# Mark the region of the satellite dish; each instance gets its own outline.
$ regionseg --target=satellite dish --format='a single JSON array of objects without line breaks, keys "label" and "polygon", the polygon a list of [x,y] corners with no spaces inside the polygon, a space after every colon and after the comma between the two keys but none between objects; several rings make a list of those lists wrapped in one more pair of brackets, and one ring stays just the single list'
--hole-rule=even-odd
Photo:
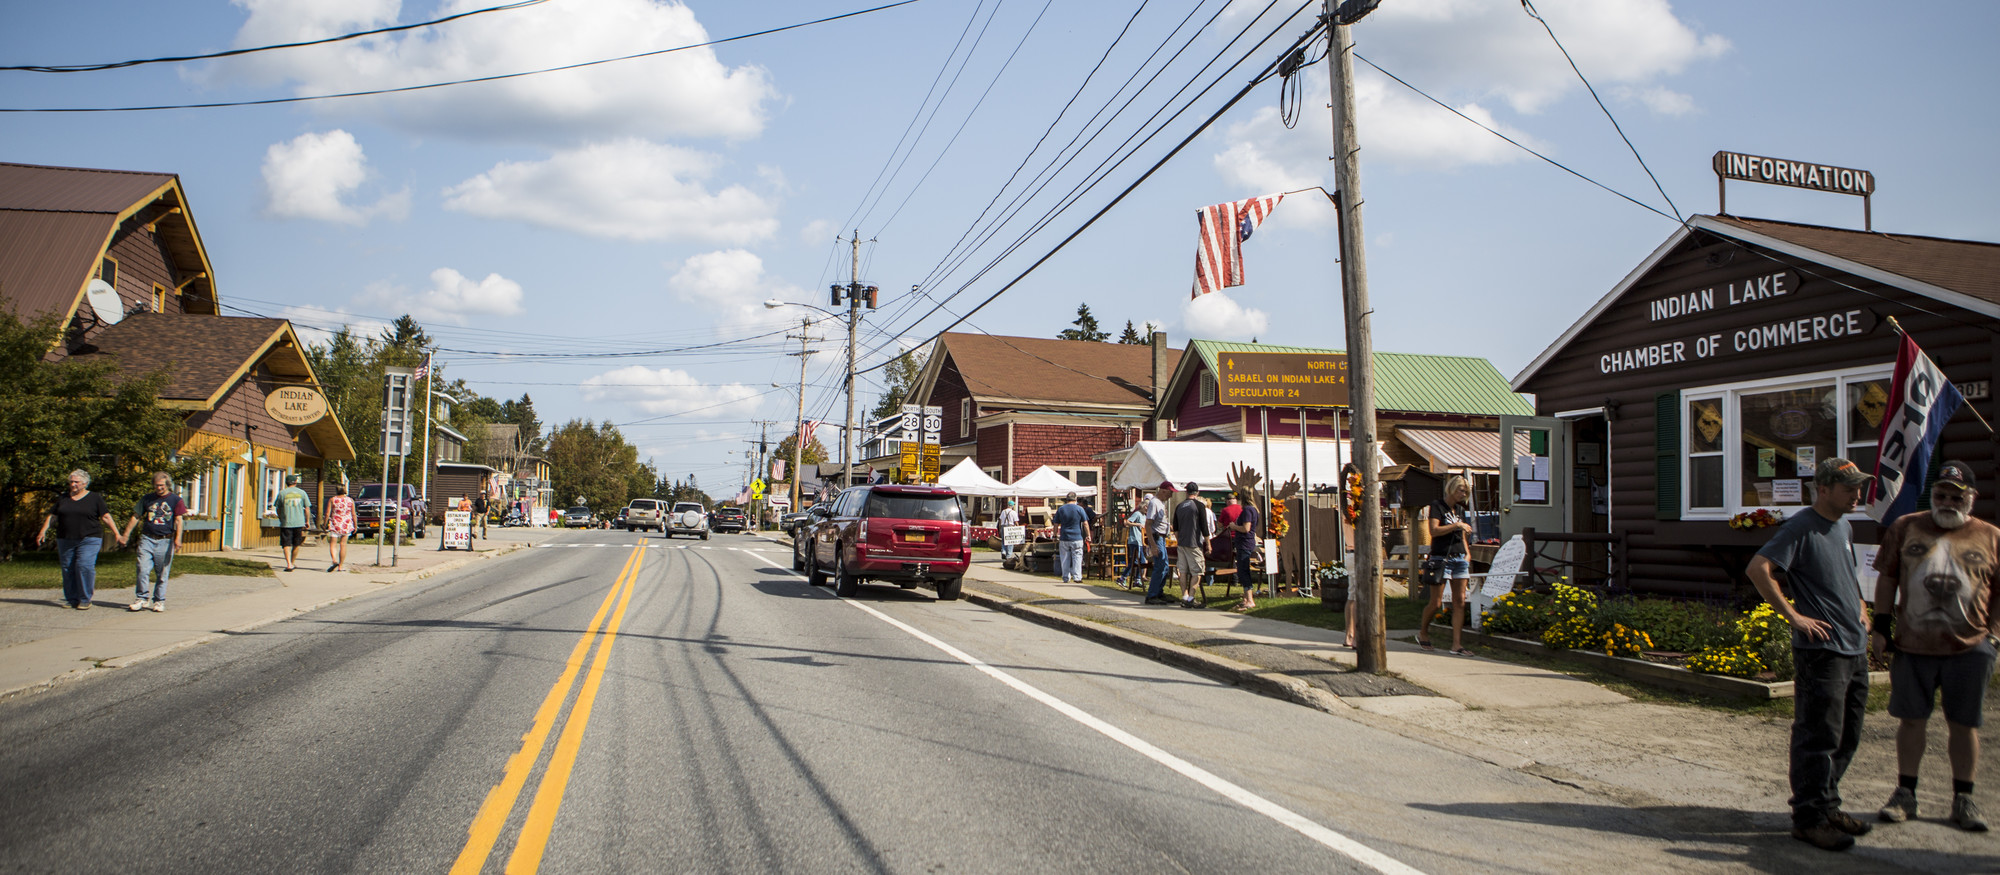
[{"label": "satellite dish", "polygon": [[95,279],[88,285],[86,294],[100,322],[107,325],[114,325],[121,321],[125,314],[124,304],[112,285],[100,279]]}]

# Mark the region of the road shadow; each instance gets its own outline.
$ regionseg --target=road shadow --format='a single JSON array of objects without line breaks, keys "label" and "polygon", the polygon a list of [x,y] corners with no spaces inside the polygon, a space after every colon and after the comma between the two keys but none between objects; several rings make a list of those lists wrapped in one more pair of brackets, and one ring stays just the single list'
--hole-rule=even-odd
[{"label": "road shadow", "polygon": [[1666,853],[1691,860],[1732,864],[1748,871],[1775,873],[1876,873],[1888,871],[1946,872],[2000,872],[2000,854],[1972,854],[1934,849],[1872,845],[1866,836],[1848,853],[1834,854],[1815,849],[1789,837],[1790,819],[1787,812],[1693,805],[1622,806],[1613,804],[1504,802],[1492,803],[1411,804],[1412,808],[1455,816],[1582,829],[1599,832],[1613,831],[1646,838],[1739,846],[1740,850],[1703,848],[1667,848]]}]

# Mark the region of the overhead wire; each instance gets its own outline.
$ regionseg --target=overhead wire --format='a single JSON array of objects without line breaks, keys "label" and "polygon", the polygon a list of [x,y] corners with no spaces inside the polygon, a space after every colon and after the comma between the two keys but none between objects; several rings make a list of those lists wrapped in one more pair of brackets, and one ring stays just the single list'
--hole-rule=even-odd
[{"label": "overhead wire", "polygon": [[204,103],[141,105],[110,107],[0,107],[2,113],[98,113],[206,109],[274,105],[402,93],[532,76],[615,63],[734,42],[870,14],[916,3],[922,0],[897,0],[883,5],[743,34],[675,47],[540,69],[407,86],[359,91],[239,101],[223,101]]},{"label": "overhead wire", "polygon": [[1533,6],[1531,0],[1520,0],[1523,9],[1532,18],[1542,25],[1577,77],[1584,85],[1599,108],[1612,125],[1641,167],[1673,212],[1677,221],[1683,220],[1682,214],[1631,140],[1585,76],[1546,20]]}]

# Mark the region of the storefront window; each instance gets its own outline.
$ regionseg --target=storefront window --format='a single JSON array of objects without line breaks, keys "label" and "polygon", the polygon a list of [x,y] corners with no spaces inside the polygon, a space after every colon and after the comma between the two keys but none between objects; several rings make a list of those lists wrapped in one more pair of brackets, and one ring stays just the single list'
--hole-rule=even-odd
[{"label": "storefront window", "polygon": [[1819,462],[1841,454],[1853,460],[1864,470],[1872,470],[1875,446],[1887,401],[1886,368],[1879,368],[1693,389],[1684,392],[1685,509],[1692,518],[1717,518],[1760,507],[1794,511],[1813,503],[1813,475]]}]

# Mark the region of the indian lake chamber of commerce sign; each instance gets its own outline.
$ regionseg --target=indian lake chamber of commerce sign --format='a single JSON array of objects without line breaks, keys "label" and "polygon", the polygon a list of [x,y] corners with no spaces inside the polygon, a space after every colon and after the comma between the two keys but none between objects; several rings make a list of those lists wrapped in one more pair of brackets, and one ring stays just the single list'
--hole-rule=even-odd
[{"label": "indian lake chamber of commerce sign", "polygon": [[1720,357],[1864,335],[1875,329],[1878,320],[1872,310],[1860,307],[1836,308],[1823,313],[1791,319],[1766,321],[1755,318],[1759,306],[1791,298],[1799,292],[1801,280],[1797,272],[1780,271],[1664,296],[1647,302],[1648,322],[1655,324],[1669,323],[1682,318],[1714,312],[1743,313],[1750,324],[1721,332],[1679,337],[1617,349],[1599,356],[1600,373],[1606,375]]},{"label": "indian lake chamber of commerce sign", "polygon": [[289,386],[276,388],[266,397],[265,410],[272,418],[285,425],[296,426],[310,425],[324,417],[327,411],[326,399],[317,390],[306,387]]},{"label": "indian lake chamber of commerce sign", "polygon": [[1221,404],[1237,406],[1305,408],[1333,408],[1349,406],[1348,360],[1344,354],[1281,352],[1221,352],[1217,379]]}]

